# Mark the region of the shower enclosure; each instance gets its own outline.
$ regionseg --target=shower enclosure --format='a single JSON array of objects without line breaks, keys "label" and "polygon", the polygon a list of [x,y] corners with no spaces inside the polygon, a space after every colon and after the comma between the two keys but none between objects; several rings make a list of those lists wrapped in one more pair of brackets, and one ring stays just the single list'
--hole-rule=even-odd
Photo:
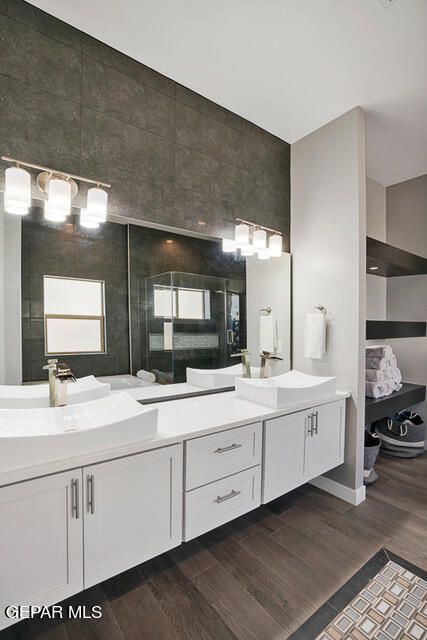
[{"label": "shower enclosure", "polygon": [[141,344],[145,350],[145,368],[155,374],[158,382],[165,384],[184,382],[186,378],[186,367],[203,368],[220,368],[239,361],[230,358],[232,353],[246,346],[245,281],[204,275],[179,272],[168,272],[151,276],[140,282],[140,300],[145,302],[139,307],[146,318],[141,318]]}]

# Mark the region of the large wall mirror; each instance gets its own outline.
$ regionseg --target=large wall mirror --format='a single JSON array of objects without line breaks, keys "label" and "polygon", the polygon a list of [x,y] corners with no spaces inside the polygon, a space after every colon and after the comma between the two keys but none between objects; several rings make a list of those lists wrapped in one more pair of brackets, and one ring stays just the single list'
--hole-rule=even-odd
[{"label": "large wall mirror", "polygon": [[45,221],[41,207],[34,206],[28,216],[19,221],[0,210],[1,272],[1,343],[0,384],[31,384],[45,382],[48,373],[42,368],[50,356],[66,361],[76,377],[91,375],[110,381],[113,390],[178,385],[185,383],[187,367],[198,369],[219,369],[238,364],[240,359],[234,355],[242,349],[249,349],[254,367],[259,366],[261,309],[271,308],[277,323],[277,349],[283,359],[274,365],[273,372],[279,373],[290,369],[290,255],[264,261],[223,252],[219,240],[186,235],[181,232],[108,221],[96,230],[81,227],[77,216],[71,215],[64,224]]}]

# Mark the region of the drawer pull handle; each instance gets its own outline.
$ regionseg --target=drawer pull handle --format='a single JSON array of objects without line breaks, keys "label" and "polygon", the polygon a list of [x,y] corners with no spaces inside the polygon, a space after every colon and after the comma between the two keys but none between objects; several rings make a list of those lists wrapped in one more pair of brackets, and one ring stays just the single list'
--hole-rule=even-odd
[{"label": "drawer pull handle", "polygon": [[232,445],[214,450],[214,453],[223,453],[232,450],[242,447],[242,444],[238,444],[234,443]]},{"label": "drawer pull handle", "polygon": [[241,491],[237,491],[233,490],[228,494],[227,494],[224,496],[217,496],[217,498],[213,501],[218,504],[237,496],[241,494]]}]

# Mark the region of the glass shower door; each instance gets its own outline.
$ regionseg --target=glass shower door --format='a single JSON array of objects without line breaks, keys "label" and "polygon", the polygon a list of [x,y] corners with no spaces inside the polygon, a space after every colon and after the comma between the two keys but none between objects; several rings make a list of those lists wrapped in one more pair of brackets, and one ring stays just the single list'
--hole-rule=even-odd
[{"label": "glass shower door", "polygon": [[145,283],[145,336],[147,369],[155,374],[158,382],[163,384],[185,382],[187,367],[206,369],[220,368],[237,363],[229,355],[246,345],[244,309],[245,303],[245,283],[212,276],[179,272],[169,272],[146,278]]},{"label": "glass shower door", "polygon": [[145,283],[145,337],[147,370],[155,374],[157,382],[161,384],[170,384],[174,382],[173,334],[174,315],[176,314],[176,301],[172,284],[172,276],[170,272],[146,278]]}]

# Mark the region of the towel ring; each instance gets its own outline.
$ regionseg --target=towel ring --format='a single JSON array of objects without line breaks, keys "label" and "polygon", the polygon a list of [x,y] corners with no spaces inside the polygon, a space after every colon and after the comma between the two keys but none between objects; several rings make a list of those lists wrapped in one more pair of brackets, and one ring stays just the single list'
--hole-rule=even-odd
[{"label": "towel ring", "polygon": [[327,311],[326,307],[323,307],[325,306],[318,304],[320,305],[318,305],[314,307],[313,308],[318,310],[325,315],[326,315]]},{"label": "towel ring", "polygon": [[272,308],[271,307],[268,307],[260,309],[259,313],[260,317],[262,315],[268,315],[272,312]]}]

